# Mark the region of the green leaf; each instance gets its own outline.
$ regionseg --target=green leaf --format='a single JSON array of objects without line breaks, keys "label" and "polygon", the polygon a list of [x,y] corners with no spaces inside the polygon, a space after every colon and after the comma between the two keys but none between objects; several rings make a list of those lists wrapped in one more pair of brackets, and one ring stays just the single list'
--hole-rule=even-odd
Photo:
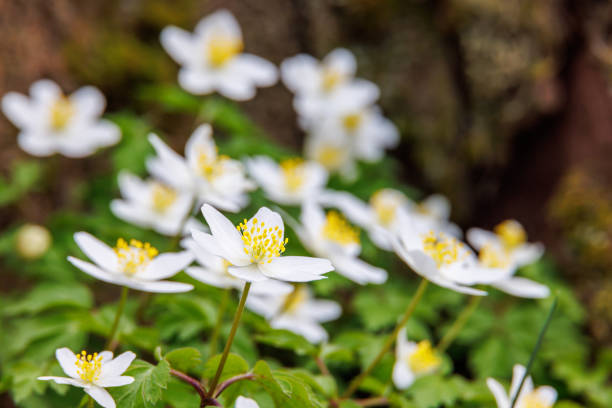
[{"label": "green leaf", "polygon": [[42,171],[41,161],[19,161],[13,163],[12,169],[11,180],[8,182],[0,179],[0,206],[7,205],[18,200],[26,193],[38,185],[41,177]]},{"label": "green leaf", "polygon": [[[233,353],[229,353],[220,378],[220,382],[234,376],[245,373],[249,370],[249,364],[240,356]],[[217,371],[222,355],[218,354],[209,359],[205,364],[202,377],[208,379],[212,379]]]},{"label": "green leaf", "polygon": [[317,348],[311,344],[305,339],[303,337],[286,330],[271,330],[266,333],[258,336],[256,336],[256,341],[279,348],[292,350],[299,355],[315,355],[317,351]]},{"label": "green leaf", "polygon": [[164,358],[169,363],[172,368],[176,368],[177,370],[186,372],[193,368],[201,363],[201,355],[200,351],[192,347],[185,347],[183,348],[175,349],[166,354]]},{"label": "green leaf", "polygon": [[163,390],[166,390],[170,377],[170,365],[165,361],[161,361],[155,366],[141,360],[136,360],[125,373],[124,375],[134,377],[134,382],[128,386],[109,389],[113,395],[118,406],[125,408],[150,407],[153,404],[157,403],[162,397]]},{"label": "green leaf", "polygon": [[37,286],[19,301],[13,303],[4,309],[4,314],[11,316],[22,314],[32,314],[39,313],[48,309],[58,307],[85,308],[91,308],[93,304],[93,297],[90,290],[86,286],[75,283],[44,283]]}]

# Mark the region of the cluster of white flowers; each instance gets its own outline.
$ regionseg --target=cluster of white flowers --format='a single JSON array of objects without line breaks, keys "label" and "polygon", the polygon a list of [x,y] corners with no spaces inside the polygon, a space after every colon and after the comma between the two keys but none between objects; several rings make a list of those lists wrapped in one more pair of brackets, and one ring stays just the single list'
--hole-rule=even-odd
[{"label": "cluster of white flowers", "polygon": [[[337,171],[346,176],[354,176],[356,160],[377,161],[400,140],[396,129],[375,104],[380,94],[377,85],[356,77],[356,58],[346,49],[335,49],[320,62],[305,54],[286,59],[280,69],[283,82],[295,94],[294,105],[301,126],[307,133],[305,155],[309,160],[290,158],[280,163],[262,155],[239,161],[218,153],[209,124],[200,125],[191,135],[181,157],[153,133],[148,137],[157,154],[145,163],[152,178],[145,180],[123,171],[117,180],[123,198],[111,201],[111,211],[121,219],[168,236],[182,237],[183,251],[160,254],[150,243],[119,238],[113,249],[86,232],[77,232],[74,238],[80,249],[93,263],[69,256],[70,263],[97,279],[141,291],[176,294],[194,289],[191,284],[166,280],[183,270],[196,281],[224,289],[253,290],[245,305],[268,320],[271,327],[289,330],[316,344],[329,339],[321,323],[340,317],[342,308],[334,301],[316,299],[306,283],[324,278],[331,270],[359,284],[383,284],[388,272],[360,260],[361,232],[352,223],[365,230],[372,242],[382,250],[395,252],[415,273],[444,288],[476,296],[487,295],[482,287],[489,285],[515,296],[538,299],[549,295],[548,287],[515,275],[518,269],[537,260],[544,253],[541,244],[528,244],[524,228],[515,220],[502,221],[493,232],[470,228],[466,236],[473,249],[462,241],[462,231],[450,221],[450,203],[442,195],[433,195],[417,203],[400,191],[388,188],[377,191],[365,202],[347,192],[327,190],[328,173]],[[241,30],[231,13],[221,10],[203,19],[192,34],[176,27],[167,27],[161,34],[161,43],[174,60],[181,64],[179,84],[194,94],[218,93],[236,100],[252,99],[258,86],[272,86],[277,80],[277,67],[259,57],[244,53]],[[21,131],[18,142],[29,153],[42,156],[58,152],[68,156],[81,157],[120,140],[116,126],[98,118],[104,107],[104,97],[96,89],[86,86],[67,98],[52,81],[43,80],[31,85],[31,100],[14,92],[3,97],[2,110]],[[49,377],[39,378],[81,387],[105,408],[116,406],[104,388],[129,384],[134,378],[121,375],[136,356],[129,351],[112,360],[112,352],[76,355],[64,348],[57,350],[57,359],[69,378]],[[392,377],[397,388],[408,388],[417,377],[435,371],[442,361],[428,341],[409,342],[403,329],[397,338],[396,362]],[[300,221],[285,217],[305,248],[316,257],[283,255],[288,244],[282,214],[262,206],[251,219],[234,224],[219,211],[238,212],[250,202],[248,193],[260,186],[269,200],[279,205],[301,207]],[[518,397],[517,407],[551,407],[557,396],[550,387],[535,389],[529,378]],[[509,400],[500,384],[491,379],[487,382],[500,407],[509,407]],[[257,408],[256,401],[239,396],[237,408]],[[189,217],[200,207],[208,227]],[[523,368],[517,367],[511,393],[516,392]]]}]

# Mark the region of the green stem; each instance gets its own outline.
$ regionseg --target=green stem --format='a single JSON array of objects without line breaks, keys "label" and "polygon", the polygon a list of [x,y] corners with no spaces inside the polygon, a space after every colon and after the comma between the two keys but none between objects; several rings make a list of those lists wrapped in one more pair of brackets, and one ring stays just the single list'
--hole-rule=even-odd
[{"label": "green stem", "polygon": [[119,324],[124,308],[129,290],[127,287],[123,287],[122,290],[120,300],[117,309],[115,317],[106,345],[105,349],[111,351],[115,348],[113,345],[114,339],[117,334]]},{"label": "green stem", "polygon": [[232,344],[243,312],[248,294],[251,286],[251,282],[246,282],[238,307],[235,314],[233,323],[218,367],[212,382],[209,387],[208,397],[212,397],[215,393],[215,389],[218,384],[221,375],[230,350]]},{"label": "green stem", "polygon": [[88,406],[90,408],[94,408],[94,405],[95,407],[94,401],[92,397],[89,397]]},{"label": "green stem", "polygon": [[219,305],[218,312],[217,321],[210,338],[210,347],[209,356],[212,357],[216,353],[217,347],[218,336],[223,322],[224,313],[230,297],[231,289],[227,287],[224,291],[221,299]]},{"label": "green stem", "polygon": [[389,336],[378,354],[366,369],[357,377],[352,381],[347,389],[342,396],[342,398],[349,398],[358,388],[366,377],[367,377],[393,345],[399,332],[409,319],[413,313],[417,305],[424,293],[428,283],[427,279],[422,279],[422,280],[418,287],[416,292],[406,310],[403,316],[396,326],[393,332]]},{"label": "green stem", "polygon": [[473,313],[476,310],[482,299],[482,296],[471,296],[469,301],[457,318],[449,330],[448,330],[440,341],[436,349],[438,353],[442,354],[450,345],[454,341]]},{"label": "green stem", "polygon": [[547,317],[544,324],[541,329],[535,346],[531,354],[523,376],[516,391],[512,397],[511,401],[510,408],[514,408],[515,404],[520,393],[522,387],[526,379],[529,375],[532,366],[536,356],[541,346],[543,339],[552,319],[555,310],[557,305],[557,298],[555,297],[550,309]]}]

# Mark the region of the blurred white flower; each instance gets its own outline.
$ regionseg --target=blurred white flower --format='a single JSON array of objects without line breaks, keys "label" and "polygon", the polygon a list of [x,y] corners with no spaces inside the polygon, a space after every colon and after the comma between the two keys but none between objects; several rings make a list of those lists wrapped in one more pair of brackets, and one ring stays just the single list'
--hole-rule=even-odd
[{"label": "blurred white flower", "polygon": [[494,287],[511,295],[528,298],[545,298],[551,293],[548,287],[526,278],[513,276],[517,269],[534,262],[540,258],[544,250],[543,245],[539,243],[531,244],[526,241],[527,235],[521,224],[515,220],[506,220],[494,228],[495,233],[476,228],[469,229],[467,233],[468,242],[475,248],[479,250],[479,267],[500,277],[489,284]]},{"label": "blurred white flower", "polygon": [[69,348],[61,348],[56,350],[56,357],[62,369],[69,377],[60,377],[48,376],[38,377],[38,380],[51,380],[59,384],[66,384],[81,388],[104,408],[115,408],[116,404],[112,397],[105,388],[122,386],[130,384],[134,381],[134,377],[122,375],[130,366],[136,356],[132,351],[125,352],[114,358],[112,352],[106,351],[89,355],[84,351],[76,355]]},{"label": "blurred white flower", "polygon": [[394,384],[398,389],[403,390],[409,387],[418,378],[424,375],[430,374],[436,370],[441,364],[441,360],[428,340],[424,340],[417,343],[407,340],[406,335],[406,328],[403,328],[398,334],[396,341],[396,361],[393,368],[392,378]]},{"label": "blurred white flower", "polygon": [[[542,386],[535,388],[532,380],[529,375],[525,380],[516,401],[514,408],[552,408],[557,398],[557,393],[555,389],[549,386]],[[511,403],[511,399],[517,392],[521,381],[526,371],[524,366],[520,365],[515,365],[513,369],[513,376],[509,395],[507,395],[505,389],[499,382],[492,378],[487,378],[487,385],[495,398],[498,408],[510,408]]]},{"label": "blurred white flower", "polygon": [[328,172],[333,173],[338,172],[346,179],[350,180],[355,178],[357,174],[354,160],[351,153],[351,148],[350,141],[346,135],[337,135],[337,137],[324,137],[320,135],[313,134],[306,137],[304,147],[304,154],[307,159],[317,162],[325,168]]},{"label": "blurred white flower", "polygon": [[259,408],[259,406],[255,400],[241,396],[238,396],[235,403],[235,408]]},{"label": "blurred white flower", "polygon": [[193,261],[193,255],[187,251],[176,253],[169,253],[159,254],[157,250],[148,243],[143,243],[137,240],[126,241],[120,238],[113,249],[87,232],[78,232],[73,236],[79,248],[95,263],[93,264],[71,256],[67,258],[74,266],[97,279],[110,283],[127,287],[141,291],[159,293],[174,293],[190,291],[194,287],[190,284],[160,280],[173,276],[183,269]]},{"label": "blurred white flower", "polygon": [[322,274],[331,271],[333,267],[329,260],[302,256],[281,256],[289,239],[284,238],[284,226],[283,221],[279,214],[264,207],[260,208],[253,218],[244,221],[236,226],[212,206],[204,204],[202,211],[213,235],[194,230],[192,234],[198,245],[208,252],[221,257],[233,265],[228,267],[228,273],[246,281],[255,282],[271,279],[294,282],[302,282],[323,279]]},{"label": "blurred white flower", "polygon": [[246,304],[249,309],[269,320],[270,326],[276,329],[284,329],[300,335],[315,344],[328,340],[328,334],[320,323],[326,322],[337,319],[341,314],[341,307],[335,301],[314,299],[310,290],[306,285],[296,285],[292,292],[284,295],[252,296],[248,298]]},{"label": "blurred white flower", "polygon": [[163,235],[173,236],[180,232],[181,227],[191,208],[193,200],[190,193],[178,191],[164,184],[154,180],[143,181],[133,174],[123,170],[118,177],[119,188],[124,200],[115,199],[111,201],[110,208],[117,217],[141,227],[151,228]]},{"label": "blurred white flower", "polygon": [[310,200],[303,204],[300,220],[302,224],[296,226],[295,231],[305,248],[317,256],[329,259],[338,273],[355,282],[361,284],[373,283],[378,284],[385,282],[387,278],[387,271],[371,265],[358,258],[361,249],[359,235],[359,231],[350,225],[342,215],[336,211],[330,211],[326,214],[319,205]]},{"label": "blurred white flower", "polygon": [[52,239],[49,230],[42,226],[33,224],[25,224],[18,229],[16,237],[16,245],[17,253],[23,258],[32,260],[39,258],[47,252],[51,245]]},{"label": "blurred white flower", "polygon": [[409,204],[410,216],[411,220],[420,230],[429,229],[442,232],[460,239],[463,235],[461,229],[455,224],[450,221],[451,205],[448,199],[444,196],[440,194],[432,194],[421,201],[417,203],[411,201]]},{"label": "blurred white flower", "polygon": [[228,10],[220,10],[202,19],[197,25],[194,32],[190,33],[180,28],[173,26],[165,27],[161,33],[160,39],[164,48],[174,60],[181,65],[178,80],[181,87],[194,94],[208,94],[216,91],[228,98],[241,101],[253,98],[256,92],[256,87],[265,87],[273,85],[278,81],[278,75],[277,68],[271,63],[257,56],[242,52],[244,47],[241,29],[233,15]]},{"label": "blurred white flower", "polygon": [[278,164],[268,157],[262,156],[258,156],[247,160],[247,167],[251,176],[261,187],[269,199],[280,204],[289,205],[299,205],[309,197],[315,197],[321,193],[327,182],[328,174],[324,167],[317,163],[312,161],[305,161],[300,158],[294,158],[285,160]]},{"label": "blurred white flower", "polygon": [[99,90],[90,86],[80,88],[70,96],[66,96],[55,82],[46,79],[34,82],[30,88],[30,98],[22,94],[11,92],[7,93],[2,99],[2,110],[7,117],[20,131],[18,138],[18,144],[25,151],[34,156],[47,156],[57,153],[70,157],[83,157],[93,154],[98,148],[112,145],[118,142],[121,136],[119,128],[110,121],[100,119],[105,107],[105,98]]},{"label": "blurred white flower", "polygon": [[224,210],[234,212],[238,211],[246,205],[249,199],[247,192],[255,188],[255,184],[250,180],[246,178],[245,169],[241,162],[217,153],[217,148],[212,137],[212,129],[210,125],[205,124],[198,127],[193,133],[187,142],[185,148],[185,157],[181,156],[171,149],[154,134],[149,135],[149,139],[158,156],[147,160],[147,167],[150,173],[163,182],[179,191],[191,193],[196,197],[199,205],[206,202]]}]

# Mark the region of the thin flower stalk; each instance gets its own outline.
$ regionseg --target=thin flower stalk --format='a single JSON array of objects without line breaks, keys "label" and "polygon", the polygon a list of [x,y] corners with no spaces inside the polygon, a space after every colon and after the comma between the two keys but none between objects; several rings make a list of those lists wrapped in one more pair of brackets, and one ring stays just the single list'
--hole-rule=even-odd
[{"label": "thin flower stalk", "polygon": [[114,341],[117,334],[119,324],[125,305],[129,291],[128,287],[123,286],[119,302],[113,324],[110,331],[105,348],[112,351],[115,349],[116,345]]},{"label": "thin flower stalk", "polygon": [[215,355],[217,348],[217,343],[219,334],[223,321],[224,314],[230,297],[231,289],[225,289],[219,304],[217,315],[217,321],[211,335],[209,343],[210,343],[210,347],[209,356],[211,357]]},{"label": "thin flower stalk", "polygon": [[456,338],[471,316],[477,308],[483,298],[479,296],[472,296],[467,304],[457,318],[449,330],[445,334],[440,341],[436,348],[438,353],[441,354],[449,347]]}]

